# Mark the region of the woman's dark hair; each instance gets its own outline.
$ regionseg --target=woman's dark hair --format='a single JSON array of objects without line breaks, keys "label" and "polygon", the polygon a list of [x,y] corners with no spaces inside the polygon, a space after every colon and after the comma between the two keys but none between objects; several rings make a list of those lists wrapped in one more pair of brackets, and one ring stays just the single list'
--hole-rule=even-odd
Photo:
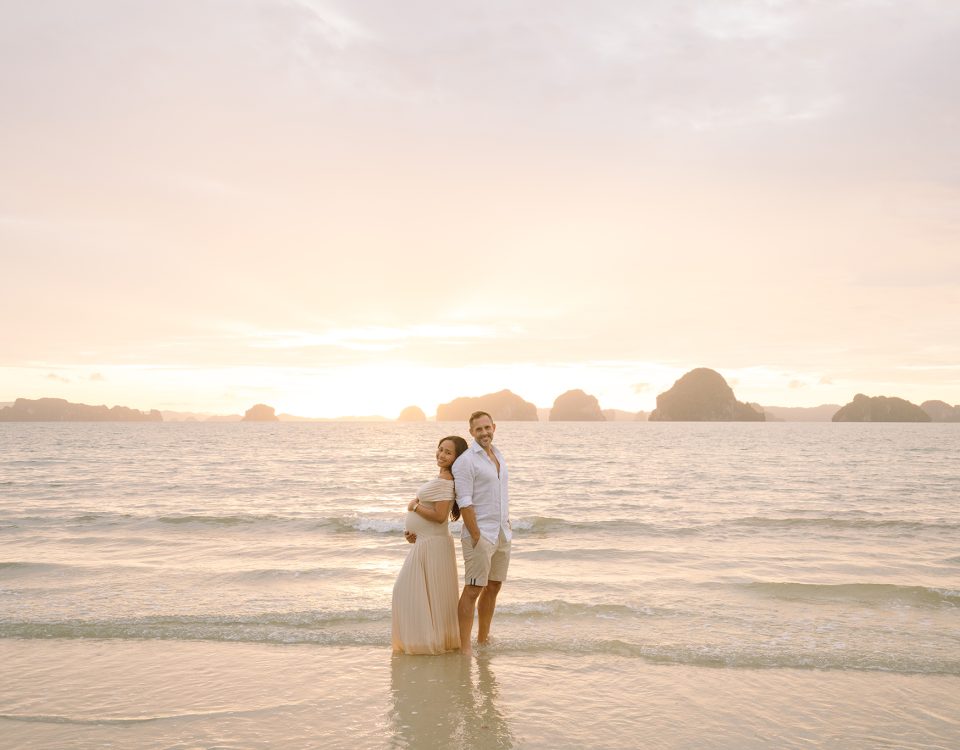
[{"label": "woman's dark hair", "polygon": [[[459,436],[453,435],[442,438],[438,443],[438,449],[444,441],[450,441],[454,444],[455,460],[468,449],[468,444],[465,439]],[[453,521],[457,521],[460,517],[460,510],[455,498],[451,508],[451,517]]]}]

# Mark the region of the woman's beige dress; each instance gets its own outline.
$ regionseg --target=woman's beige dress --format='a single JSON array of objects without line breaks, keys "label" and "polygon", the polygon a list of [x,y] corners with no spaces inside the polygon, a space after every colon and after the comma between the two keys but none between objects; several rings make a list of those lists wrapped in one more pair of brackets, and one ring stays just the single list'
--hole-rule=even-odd
[{"label": "woman's beige dress", "polygon": [[[393,590],[392,611],[392,644],[394,652],[412,654],[436,654],[458,649],[460,644],[457,614],[458,584],[454,544],[448,529],[448,520],[438,523],[425,519],[415,512],[407,512],[406,529],[416,534],[417,538],[400,571]],[[432,507],[435,502],[454,500],[454,481],[437,478],[429,481],[420,488],[417,495],[422,505]]]}]

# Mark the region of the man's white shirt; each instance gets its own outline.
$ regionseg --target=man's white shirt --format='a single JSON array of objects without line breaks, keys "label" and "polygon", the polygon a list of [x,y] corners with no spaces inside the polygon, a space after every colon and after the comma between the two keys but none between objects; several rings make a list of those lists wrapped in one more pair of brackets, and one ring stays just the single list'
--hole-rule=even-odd
[{"label": "man's white shirt", "polygon": [[[473,507],[481,536],[496,545],[501,529],[507,541],[512,538],[509,520],[509,505],[507,483],[507,466],[500,451],[494,446],[493,451],[500,465],[500,471],[498,475],[496,466],[479,444],[475,441],[455,462],[452,467],[455,484],[456,501],[461,508]],[[464,524],[461,535],[465,539],[471,535]]]}]

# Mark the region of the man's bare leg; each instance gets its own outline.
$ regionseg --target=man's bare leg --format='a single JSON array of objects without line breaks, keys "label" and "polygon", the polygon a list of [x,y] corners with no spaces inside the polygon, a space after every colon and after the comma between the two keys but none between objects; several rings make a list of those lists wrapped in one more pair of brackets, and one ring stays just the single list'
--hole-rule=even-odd
[{"label": "man's bare leg", "polygon": [[490,580],[487,585],[483,588],[478,600],[478,613],[479,617],[478,638],[478,644],[485,644],[489,638],[489,633],[496,605],[496,599],[502,585],[502,581],[496,581]]},{"label": "man's bare leg", "polygon": [[463,589],[458,604],[458,617],[461,645],[460,652],[464,655],[472,655],[472,643],[471,638],[474,619],[474,614],[478,599],[485,588],[467,584]]}]

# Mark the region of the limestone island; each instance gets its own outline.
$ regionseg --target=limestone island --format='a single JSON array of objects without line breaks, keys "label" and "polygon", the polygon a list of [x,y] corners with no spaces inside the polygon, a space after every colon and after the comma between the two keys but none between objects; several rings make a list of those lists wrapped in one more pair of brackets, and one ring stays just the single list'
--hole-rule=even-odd
[{"label": "limestone island", "polygon": [[400,422],[426,422],[426,416],[422,409],[415,405],[413,406],[409,406],[403,409],[397,419]]},{"label": "limestone island", "polygon": [[898,397],[869,397],[863,394],[855,394],[853,401],[842,407],[832,418],[832,422],[931,422],[931,416],[919,406]]},{"label": "limestone island", "polygon": [[276,416],[274,408],[263,404],[257,404],[246,411],[241,421],[246,422],[278,422],[279,418]]},{"label": "limestone island", "polygon": [[606,417],[600,408],[597,398],[579,389],[575,389],[566,392],[557,397],[550,412],[549,421],[606,421]]},{"label": "limestone island", "polygon": [[508,390],[502,391],[477,397],[460,397],[447,404],[442,404],[437,407],[436,421],[467,421],[471,413],[480,410],[491,414],[495,422],[504,421],[538,421],[537,407]]},{"label": "limestone island", "polygon": [[952,406],[941,400],[929,400],[924,402],[919,406],[931,417],[932,422],[960,422],[960,405],[956,405]]},{"label": "limestone island", "polygon": [[19,398],[10,406],[0,409],[0,422],[163,422],[163,417],[159,411],[153,410],[147,413],[123,406],[108,407],[104,405],[94,406],[78,403],[71,403],[64,399],[56,398],[27,399]]},{"label": "limestone island", "polygon": [[657,396],[657,408],[649,414],[648,421],[765,421],[764,414],[751,405],[737,401],[733,391],[722,376],[717,372],[708,368],[697,368],[685,374],[667,391]]}]

